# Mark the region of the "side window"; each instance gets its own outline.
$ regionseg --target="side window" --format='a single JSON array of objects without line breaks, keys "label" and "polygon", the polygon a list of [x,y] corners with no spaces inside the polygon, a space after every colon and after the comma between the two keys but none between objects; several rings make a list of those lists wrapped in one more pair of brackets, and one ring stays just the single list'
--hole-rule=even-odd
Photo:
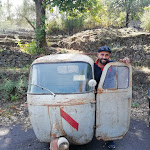
[{"label": "side window", "polygon": [[129,84],[129,68],[125,66],[112,66],[114,67],[110,67],[107,71],[107,73],[104,81],[103,88],[104,89],[124,89],[128,88]]},{"label": "side window", "polygon": [[129,68],[124,66],[122,67],[123,66],[119,66],[118,69],[118,89],[124,89],[128,88],[129,84]]},{"label": "side window", "polygon": [[103,88],[104,89],[116,89],[117,87],[117,82],[116,77],[117,67],[110,67],[107,71],[107,72],[104,83]]}]

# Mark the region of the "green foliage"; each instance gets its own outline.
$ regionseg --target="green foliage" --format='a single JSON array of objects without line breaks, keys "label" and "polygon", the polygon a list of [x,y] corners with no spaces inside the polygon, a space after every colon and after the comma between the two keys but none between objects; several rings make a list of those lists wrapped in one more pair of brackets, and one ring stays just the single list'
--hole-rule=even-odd
[{"label": "green foliage", "polygon": [[145,11],[149,11],[150,9],[150,5],[144,8]]},{"label": "green foliage", "polygon": [[9,92],[7,91],[12,91],[14,87],[14,85],[13,81],[10,80],[6,78],[5,80],[4,78],[4,81],[2,85],[4,85],[0,87],[0,89],[4,89],[2,90]]},{"label": "green foliage", "polygon": [[139,103],[133,103],[132,101],[131,107],[134,108],[138,108],[139,107]]},{"label": "green foliage", "polygon": [[32,4],[30,0],[26,1],[28,0],[23,0],[23,2],[21,6],[20,7],[22,14],[22,15],[27,17],[31,19],[33,17],[33,13],[35,13],[35,7],[33,2]]},{"label": "green foliage", "polygon": [[18,93],[22,93],[26,92],[27,82],[26,78],[20,77],[16,83],[16,86]]},{"label": "green foliage", "polygon": [[52,20],[48,23],[47,22],[46,30],[47,28],[47,33],[50,34],[56,33],[55,34],[62,32],[65,33],[63,32],[67,33],[72,34],[83,30],[84,28],[84,18],[86,17],[82,16],[77,18],[74,18],[70,16],[66,16],[62,15],[62,16],[56,19]]},{"label": "green foliage", "polygon": [[[64,11],[69,15],[69,19],[67,21],[66,19],[67,26],[63,29],[69,28],[71,29],[67,31],[73,30],[77,30],[75,29],[78,25],[80,23],[76,23],[80,20],[82,25],[78,27],[78,29],[93,28],[99,26],[105,27],[112,26],[119,27],[123,27],[128,24],[130,20],[136,20],[140,18],[138,17],[142,14],[144,6],[148,6],[150,2],[149,0],[140,1],[132,0],[121,1],[119,0],[111,0],[113,1],[107,0],[91,0],[77,1],[73,2],[70,0],[63,0],[65,1],[57,0],[52,1],[48,0],[44,0],[46,1],[47,8],[49,8],[47,4],[49,4],[50,8],[54,7],[55,6],[59,7],[60,12],[64,12]],[[58,25],[55,21],[54,26],[55,26],[57,30],[59,30],[63,28],[63,26],[58,26]],[[62,21],[63,24],[66,21]],[[127,20],[127,16],[129,17]],[[85,19],[80,19],[82,18],[84,18]]]},{"label": "green foliage", "polygon": [[10,96],[10,94],[13,90],[15,86],[15,83],[14,85],[13,81],[10,80],[6,78],[6,80],[5,78],[3,82],[0,86],[0,90],[2,94],[3,92],[3,98],[6,100],[8,100]]},{"label": "green foliage", "polygon": [[[86,0],[80,1],[82,0],[77,1],[67,0],[53,0],[55,1],[48,0],[44,0],[44,6],[45,4],[46,8],[50,10],[50,12],[53,12],[52,6],[53,7],[57,6],[59,8],[61,15],[62,13],[62,18],[56,19],[49,22],[47,26],[48,33],[53,33],[58,31],[62,31],[71,33],[75,33],[80,31],[84,29],[85,23],[84,25],[84,20],[88,17],[86,16],[90,16],[92,20],[98,21],[99,19],[99,17],[97,17],[97,14],[102,8],[101,2],[98,0]],[[63,14],[64,11],[66,15]]]},{"label": "green foliage", "polygon": [[145,8],[145,11],[141,17],[141,27],[145,30],[150,32],[150,5],[148,9],[148,6],[146,10]]},{"label": "green foliage", "polygon": [[57,6],[62,14],[62,12],[67,12],[70,16],[75,17],[80,17],[83,13],[88,12],[92,12],[93,14],[97,12],[94,12],[99,5],[99,0],[81,0],[83,1],[79,0],[75,1],[69,0],[52,0],[54,1],[48,0],[44,0],[44,5],[49,7],[51,11],[51,8]]},{"label": "green foliage", "polygon": [[[43,53],[44,49],[44,47],[48,46],[47,45],[46,40],[46,34],[45,30],[46,30],[45,22],[46,18],[45,14],[46,13],[42,14],[41,18],[38,18],[38,20],[40,23],[41,24],[37,25],[35,31],[34,29],[35,35],[36,44],[35,42],[36,45],[36,53]],[[37,24],[37,19],[36,22]]]},{"label": "green foliage", "polygon": [[135,85],[133,85],[133,90],[140,90],[140,87],[139,87]]},{"label": "green foliage", "polygon": [[18,100],[20,97],[21,99],[23,94],[24,96],[27,90],[27,80],[26,78],[21,76],[18,80],[18,81],[15,82],[7,78],[3,79],[3,81],[1,85],[0,86],[0,92],[2,93],[2,97],[4,100],[15,101],[13,100]]},{"label": "green foliage", "polygon": [[111,20],[111,25],[114,26],[119,27],[123,27],[125,25],[126,19],[126,12],[120,12],[117,17],[116,19],[116,17],[112,17]]},{"label": "green foliage", "polygon": [[50,20],[47,24],[46,26],[46,30],[48,34],[57,33],[63,30],[63,26],[62,19],[61,18],[57,18],[57,19]]},{"label": "green foliage", "polygon": [[24,68],[25,70],[30,68],[31,64],[26,64],[28,65],[23,66],[23,70]]},{"label": "green foliage", "polygon": [[32,41],[31,43],[22,44],[21,39],[20,41],[19,39],[18,44],[23,52],[28,53],[26,54],[31,54],[32,55],[37,53],[36,48],[37,50],[36,41]]},{"label": "green foliage", "polygon": [[64,30],[70,33],[75,33],[83,30],[84,26],[84,17],[82,16],[78,18],[72,18],[72,17],[68,19],[64,20]]},{"label": "green foliage", "polygon": [[91,29],[96,27],[99,26],[99,23],[93,20],[92,16],[87,16],[89,17],[85,18],[84,23],[84,29]]},{"label": "green foliage", "polygon": [[[25,17],[32,22],[34,21],[35,23],[35,6],[33,0],[27,0],[29,1],[23,0],[24,2],[20,5],[16,5],[9,1],[7,2],[6,0],[2,2],[4,3],[0,3],[0,19],[1,21],[0,28],[3,32],[3,28],[5,30],[15,30],[23,28],[24,29],[31,29],[31,28],[27,21],[24,17]],[[23,4],[25,3],[26,1],[26,4]],[[29,5],[26,5],[27,4]]]},{"label": "green foliage", "polygon": [[3,51],[2,47],[0,50],[0,53],[4,52]]},{"label": "green foliage", "polygon": [[[150,1],[148,0],[141,1],[133,0],[124,0],[126,1],[120,0],[103,0],[104,7],[105,5],[107,9],[106,14],[108,17],[110,21],[111,19],[111,25],[119,27],[123,27],[129,23],[131,19],[132,20],[139,20],[140,16],[143,12],[143,8],[149,4],[150,4]],[[128,19],[127,17],[128,15]]]},{"label": "green foliage", "polygon": [[18,95],[16,93],[15,95],[11,94],[10,97],[11,101],[14,101],[19,99]]}]

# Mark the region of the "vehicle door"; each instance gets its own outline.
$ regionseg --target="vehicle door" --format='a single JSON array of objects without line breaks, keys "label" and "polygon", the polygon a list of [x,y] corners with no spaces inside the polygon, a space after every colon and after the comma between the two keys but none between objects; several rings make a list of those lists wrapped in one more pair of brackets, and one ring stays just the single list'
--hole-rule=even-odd
[{"label": "vehicle door", "polygon": [[132,70],[131,65],[128,65],[124,63],[118,62],[111,62],[113,63],[108,63],[105,67],[102,74],[100,82],[98,86],[96,98],[96,137],[99,141],[100,139],[105,140],[110,140],[121,139],[127,132],[129,128],[130,120],[131,101],[132,97]]}]

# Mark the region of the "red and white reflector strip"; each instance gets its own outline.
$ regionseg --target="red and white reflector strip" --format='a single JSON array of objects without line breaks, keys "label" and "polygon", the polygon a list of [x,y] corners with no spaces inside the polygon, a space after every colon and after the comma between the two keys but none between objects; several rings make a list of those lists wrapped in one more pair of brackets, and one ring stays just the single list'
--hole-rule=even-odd
[{"label": "red and white reflector strip", "polygon": [[61,117],[63,117],[72,127],[78,131],[78,128],[79,124],[71,117],[64,111],[61,109],[60,110]]}]

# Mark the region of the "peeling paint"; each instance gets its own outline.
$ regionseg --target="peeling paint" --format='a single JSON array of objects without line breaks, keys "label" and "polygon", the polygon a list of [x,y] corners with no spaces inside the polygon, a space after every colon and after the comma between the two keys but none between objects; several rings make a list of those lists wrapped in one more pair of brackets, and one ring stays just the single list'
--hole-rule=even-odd
[{"label": "peeling paint", "polygon": [[[96,135],[95,135],[98,140],[110,140],[121,139],[127,132],[129,128],[130,120],[130,113],[132,89],[132,73],[130,70],[130,78],[129,87],[126,89],[118,89],[120,90],[112,89],[102,89],[106,73],[110,65],[114,66],[118,65],[125,66],[129,67],[131,71],[131,66],[121,63],[114,62],[116,63],[109,63],[104,70],[101,79],[100,83],[97,90],[97,96],[96,101],[94,90],[88,93],[68,94],[57,94],[55,97],[51,95],[33,95],[29,94],[27,95],[29,111],[30,116],[33,128],[38,139],[44,142],[49,142],[58,137],[64,136],[68,139],[70,143],[77,144],[85,144],[91,141],[94,135],[94,128],[96,128]],[[32,65],[36,63],[43,63],[77,61],[84,61],[90,63],[92,68],[94,63],[92,59],[88,57],[83,55],[65,54],[60,55],[44,56],[34,61]],[[67,119],[61,113],[61,109],[69,116]],[[77,126],[74,126],[70,120],[69,119],[71,118]],[[94,123],[96,118],[96,124]]]},{"label": "peeling paint", "polygon": [[97,91],[98,95],[99,94],[103,93],[103,90],[98,88]]},{"label": "peeling paint", "polygon": [[[132,69],[130,65],[122,64],[124,63],[119,63],[115,62],[114,65],[115,67],[117,64],[121,66],[125,66],[129,68],[129,86],[125,89],[103,89],[103,86],[102,86],[104,83],[107,71],[111,65],[112,66],[113,66],[111,63],[107,64],[106,68],[104,68],[98,88],[97,96],[96,117],[96,138],[99,140],[114,140],[123,138],[124,136],[127,132],[129,128],[130,122],[131,101],[132,97]],[[120,75],[118,74],[116,75],[117,79],[122,77],[117,77]]]}]

